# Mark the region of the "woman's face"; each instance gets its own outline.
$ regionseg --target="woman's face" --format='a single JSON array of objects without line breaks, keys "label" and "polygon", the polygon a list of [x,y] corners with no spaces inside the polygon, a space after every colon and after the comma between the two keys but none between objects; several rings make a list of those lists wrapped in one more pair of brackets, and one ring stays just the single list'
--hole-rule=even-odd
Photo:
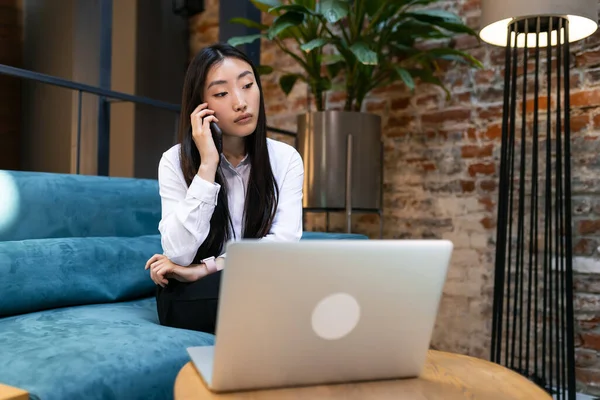
[{"label": "woman's face", "polygon": [[214,65],[208,72],[204,90],[204,97],[209,109],[215,111],[215,116],[219,119],[218,125],[225,134],[240,137],[244,137],[253,133],[256,128],[260,104],[260,91],[250,65],[244,61],[236,58],[225,58],[222,62]]}]

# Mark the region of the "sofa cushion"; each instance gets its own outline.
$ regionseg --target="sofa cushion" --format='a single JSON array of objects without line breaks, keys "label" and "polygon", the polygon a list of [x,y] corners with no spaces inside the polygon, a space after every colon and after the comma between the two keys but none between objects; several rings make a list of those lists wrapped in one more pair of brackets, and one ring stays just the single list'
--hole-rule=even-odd
[{"label": "sofa cushion", "polygon": [[45,238],[97,236],[136,236],[157,234],[161,210],[157,180],[82,175],[0,170],[0,241]]},{"label": "sofa cushion", "polygon": [[7,242],[0,242],[0,276],[2,276],[3,287],[0,297],[0,316],[17,314],[66,306],[129,300],[153,295],[155,285],[144,268],[145,263],[154,253],[162,253],[159,234],[136,237],[105,237],[41,239]]},{"label": "sofa cushion", "polygon": [[361,234],[343,233],[319,232],[303,232],[301,240],[366,240],[369,238],[366,236]]},{"label": "sofa cushion", "polygon": [[191,346],[213,345],[214,336],[206,333],[160,326],[156,314],[156,304],[153,298],[130,302],[83,306],[52,310],[0,319],[0,382],[30,391],[32,400],[96,399],[100,400],[123,399],[173,399],[173,387],[176,376],[181,367],[190,360],[185,349]]}]

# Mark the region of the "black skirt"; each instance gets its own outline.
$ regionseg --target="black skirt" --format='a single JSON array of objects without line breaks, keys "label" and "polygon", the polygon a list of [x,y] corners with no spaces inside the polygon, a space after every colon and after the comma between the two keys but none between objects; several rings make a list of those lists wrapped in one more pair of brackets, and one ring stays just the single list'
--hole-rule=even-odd
[{"label": "black skirt", "polygon": [[194,282],[188,283],[180,282],[174,279],[168,279],[168,284],[164,288],[158,285],[156,291],[157,310],[160,324],[171,327],[200,331],[215,334],[220,285],[222,270]]}]

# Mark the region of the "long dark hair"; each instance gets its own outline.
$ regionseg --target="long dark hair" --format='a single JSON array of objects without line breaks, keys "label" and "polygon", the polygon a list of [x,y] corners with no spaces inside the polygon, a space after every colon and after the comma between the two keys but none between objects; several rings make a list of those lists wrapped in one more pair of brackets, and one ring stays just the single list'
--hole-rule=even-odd
[{"label": "long dark hair", "polygon": [[[188,67],[184,82],[179,129],[180,161],[184,177],[188,187],[197,173],[201,162],[200,155],[191,135],[190,115],[198,105],[204,102],[203,95],[207,75],[211,67],[221,62],[226,58],[236,58],[244,61],[251,66],[260,92],[260,105],[256,129],[253,133],[245,138],[245,146],[250,165],[250,176],[245,200],[243,238],[262,238],[269,232],[277,207],[279,193],[271,167],[267,145],[266,126],[266,116],[262,88],[258,72],[249,58],[236,48],[226,44],[215,44],[204,48],[195,56]],[[219,165],[214,181],[221,186],[216,206],[210,222],[210,232],[198,250],[193,263],[199,263],[202,258],[220,255],[225,243],[231,239],[230,228],[232,224],[227,198],[227,185]]]}]

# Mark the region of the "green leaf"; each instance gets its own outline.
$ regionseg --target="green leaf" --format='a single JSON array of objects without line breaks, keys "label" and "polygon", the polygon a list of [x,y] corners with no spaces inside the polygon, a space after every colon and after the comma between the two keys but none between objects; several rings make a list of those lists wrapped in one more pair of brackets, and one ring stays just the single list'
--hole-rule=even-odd
[{"label": "green leaf", "polygon": [[478,37],[477,33],[474,30],[467,26],[461,23],[439,22],[435,24],[435,25],[439,26],[451,32],[458,33],[464,33],[469,34],[469,35]]},{"label": "green leaf", "polygon": [[388,0],[367,0],[364,5],[365,7],[366,12],[368,16],[372,16],[376,14],[381,8],[387,6],[385,5],[389,4]]},{"label": "green leaf", "polygon": [[260,75],[267,75],[273,72],[274,68],[270,66],[264,65],[260,65],[256,67],[259,74]]},{"label": "green leaf", "polygon": [[411,91],[415,89],[415,83],[409,71],[405,69],[400,67],[396,67],[395,69],[399,76]]},{"label": "green leaf", "polygon": [[334,63],[326,65],[326,68],[328,72],[328,77],[329,75],[330,79],[334,79],[344,67],[346,64],[344,60]]},{"label": "green leaf", "polygon": [[436,21],[462,24],[463,22],[461,18],[455,14],[447,11],[441,10],[417,10],[406,14],[406,15],[422,21],[435,23]]},{"label": "green leaf", "polygon": [[357,58],[360,63],[370,65],[377,65],[378,63],[377,53],[373,51],[363,42],[356,42],[349,48],[352,52]]},{"label": "green leaf", "polygon": [[268,12],[271,13],[283,11],[290,12],[294,12],[312,15],[314,14],[314,12],[306,7],[302,5],[298,4],[292,4],[288,5],[282,5],[269,9]]},{"label": "green leaf", "polygon": [[448,48],[437,48],[435,49],[430,49],[424,53],[428,56],[432,56],[435,58],[447,60],[452,61],[457,61],[469,65],[473,65],[478,68],[483,68],[483,64],[469,53],[454,49]]},{"label": "green leaf", "polygon": [[309,52],[317,48],[319,48],[323,46],[329,42],[327,39],[322,38],[318,38],[310,41],[300,46],[301,51]]},{"label": "green leaf", "polygon": [[291,92],[295,84],[300,77],[298,74],[288,74],[281,76],[279,82],[281,88],[287,96]]},{"label": "green leaf", "polygon": [[228,40],[227,43],[234,47],[237,46],[254,42],[256,40],[261,38],[263,34],[252,34],[254,35],[249,35],[243,36],[233,37]]},{"label": "green leaf", "polygon": [[273,39],[282,32],[288,28],[296,26],[301,24],[304,20],[304,14],[296,12],[288,12],[276,18],[272,25],[267,32],[267,37],[272,40]]},{"label": "green leaf", "polygon": [[330,23],[335,23],[344,18],[348,15],[349,11],[349,5],[348,1],[342,0],[321,0],[319,3],[318,12],[325,17],[326,20]]},{"label": "green leaf", "polygon": [[332,86],[332,84],[331,80],[325,77],[320,77],[319,79],[314,82],[314,89],[324,92],[330,90]]},{"label": "green leaf", "polygon": [[250,28],[258,29],[259,30],[263,30],[268,28],[268,25],[263,24],[249,19],[243,18],[233,18],[228,22],[235,24],[240,24]]},{"label": "green leaf", "polygon": [[252,4],[262,12],[268,13],[268,10],[274,7],[281,5],[281,2],[278,0],[251,0]]},{"label": "green leaf", "polygon": [[302,5],[310,10],[315,10],[316,4],[316,0],[295,0],[296,4]]},{"label": "green leaf", "polygon": [[407,6],[410,7],[412,7],[416,5],[427,5],[435,2],[439,0],[411,0],[407,2]]},{"label": "green leaf", "polygon": [[327,54],[322,56],[322,60],[323,64],[331,64],[336,63],[340,61],[344,61],[346,59],[340,54]]}]

